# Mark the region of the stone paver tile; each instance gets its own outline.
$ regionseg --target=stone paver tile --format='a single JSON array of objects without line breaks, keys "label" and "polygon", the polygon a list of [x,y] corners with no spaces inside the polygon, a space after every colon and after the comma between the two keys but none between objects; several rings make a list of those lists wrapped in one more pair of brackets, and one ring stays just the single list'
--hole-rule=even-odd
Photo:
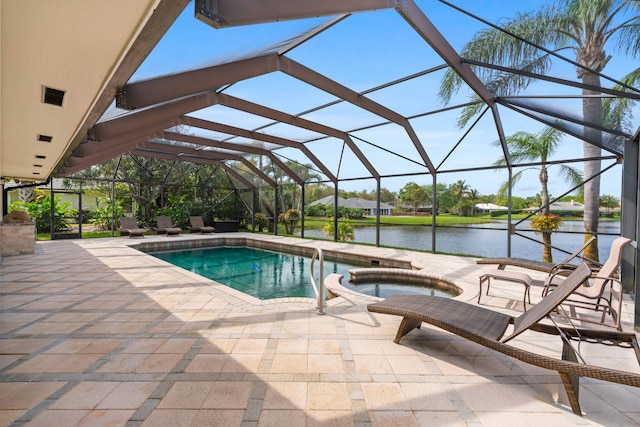
[{"label": "stone paver tile", "polygon": [[126,334],[139,333],[147,327],[148,323],[146,322],[103,322],[87,328],[81,332],[84,334]]},{"label": "stone paver tile", "polygon": [[379,355],[353,355],[353,357],[356,367],[358,373],[363,374],[374,374],[378,375],[385,374],[394,374],[393,370],[386,357]]},{"label": "stone paver tile", "polygon": [[[467,427],[469,424],[464,421],[460,414],[456,411],[432,410],[427,411],[415,411],[414,415],[418,425],[427,427],[431,426]],[[560,422],[547,424],[542,423],[536,425],[549,425],[558,426],[564,424],[561,420]],[[496,426],[499,424],[493,424],[489,423],[488,425]],[[528,413],[526,417],[530,417]]]},{"label": "stone paver tile", "polygon": [[181,381],[175,383],[160,402],[157,407],[159,409],[200,409],[208,394],[213,386],[213,382],[203,382],[195,381],[187,382]]},{"label": "stone paver tile", "polygon": [[28,423],[29,427],[40,427],[63,426],[77,426],[80,422],[89,412],[88,410],[46,410]]},{"label": "stone paver tile", "polygon": [[12,422],[21,416],[25,411],[26,410],[0,410],[0,425],[4,426],[8,426]]},{"label": "stone paver tile", "polygon": [[405,427],[420,427],[413,413],[410,411],[393,410],[391,411],[369,411],[369,415],[372,427],[402,426]]},{"label": "stone paver tile", "polygon": [[303,382],[269,382],[266,390],[262,407],[264,409],[306,409],[307,405],[307,383]]},{"label": "stone paver tile", "polygon": [[330,411],[307,411],[307,427],[350,427],[354,426],[353,415],[351,411],[329,410]]},{"label": "stone paver tile", "polygon": [[156,350],[156,353],[181,353],[183,354],[190,350],[193,345],[195,344],[196,340],[188,338],[173,338],[170,340],[168,340]]},{"label": "stone paver tile", "polygon": [[236,344],[238,340],[236,339],[223,339],[209,338],[207,342],[201,347],[200,353],[231,353]]},{"label": "stone paver tile", "polygon": [[96,409],[137,409],[160,384],[157,382],[128,382],[118,384],[112,392],[103,400],[97,405]]},{"label": "stone paver tile", "polygon": [[4,369],[4,368],[21,359],[25,355],[16,354],[13,354],[9,355],[0,355],[0,369]]},{"label": "stone paver tile", "polygon": [[259,366],[262,359],[262,354],[231,354],[226,360],[222,368],[221,372],[235,372],[242,373],[253,372],[257,372]]},{"label": "stone paver tile", "polygon": [[4,339],[0,340],[0,352],[3,354],[29,354],[40,349],[48,345],[54,341],[53,339],[45,338],[27,338],[25,339]]},{"label": "stone paver tile", "polygon": [[104,364],[97,369],[97,372],[104,373],[133,373],[145,360],[150,355],[146,354],[117,354],[110,359]]},{"label": "stone paver tile", "polygon": [[0,409],[3,410],[29,409],[37,404],[66,384],[65,382],[34,382],[30,383],[20,382],[4,382],[0,388]]},{"label": "stone paver tile", "polygon": [[78,373],[82,372],[93,364],[103,356],[100,354],[41,354],[16,366],[8,371],[10,373],[24,373],[28,374],[45,373]]},{"label": "stone paver tile", "polygon": [[313,382],[308,384],[308,401],[307,408],[310,410],[351,410],[351,399],[347,383],[325,383]]},{"label": "stone paver tile", "polygon": [[273,324],[269,322],[270,323],[250,323],[245,326],[243,333],[246,334],[269,334],[273,328]]},{"label": "stone paver tile", "polygon": [[178,331],[184,324],[183,322],[179,321],[164,321],[155,325],[148,330],[150,333],[157,334],[165,334],[174,333]]},{"label": "stone paver tile", "polygon": [[[500,375],[500,373],[508,375],[513,374],[510,369],[493,357],[494,361],[486,364],[488,358],[483,358],[471,356],[449,356],[447,357],[438,357],[432,359],[441,372],[446,375],[452,376]],[[485,372],[478,372],[479,369]]]},{"label": "stone paver tile", "polygon": [[[477,419],[484,425],[489,425],[499,427],[503,426],[506,427],[512,426],[516,427],[520,426],[524,427],[541,426],[551,426],[576,425],[573,423],[569,423],[566,415],[559,413],[555,414],[547,413],[535,413],[527,414],[525,418],[522,413],[517,411],[510,411],[508,407],[503,411],[495,411],[487,412],[479,411],[474,413]],[[612,423],[607,425],[620,425]]]},{"label": "stone paver tile", "polygon": [[119,382],[95,382],[87,381],[80,383],[56,401],[51,407],[51,409],[85,409],[89,410],[93,409],[113,391],[118,386]]},{"label": "stone paver tile", "polygon": [[425,375],[430,373],[429,371],[418,356],[414,354],[415,355],[388,355],[386,358],[392,368],[393,372],[397,375]]},{"label": "stone paver tile", "polygon": [[85,326],[85,323],[59,323],[42,322],[33,324],[19,330],[20,334],[31,335],[65,334],[72,333]]},{"label": "stone paver tile", "polygon": [[448,386],[436,383],[401,383],[400,386],[407,402],[414,411],[455,411],[455,408],[447,391]]},{"label": "stone paver tile", "polygon": [[274,357],[271,368],[271,373],[307,373],[308,357],[306,354],[276,354]]},{"label": "stone paver tile", "polygon": [[517,409],[524,411],[554,411],[553,407],[541,400],[540,395],[535,392],[535,390],[525,385],[511,384],[497,384],[493,383],[481,384],[453,384],[453,386],[469,408],[474,411],[484,412],[491,411],[505,411]]},{"label": "stone paver tile", "polygon": [[173,368],[182,358],[182,354],[152,354],[145,358],[143,362],[135,368],[135,373],[166,373],[171,372]]},{"label": "stone paver tile", "polygon": [[316,354],[308,354],[308,373],[344,373],[342,358],[340,355],[334,355],[326,354],[328,355]]},{"label": "stone paver tile", "polygon": [[361,385],[366,406],[370,411],[374,410],[379,411],[394,411],[392,410],[406,411],[411,409],[399,384],[395,383],[362,383]]},{"label": "stone paver tile", "polygon": [[168,340],[165,338],[152,338],[150,339],[137,339],[131,342],[127,347],[122,350],[122,353],[153,353]]},{"label": "stone paver tile", "polygon": [[268,339],[246,339],[238,340],[233,348],[232,353],[236,354],[239,353],[247,353],[262,354],[264,351],[268,342]]},{"label": "stone paver tile", "polygon": [[215,381],[213,385],[202,405],[202,408],[211,409],[239,409],[247,407],[253,386],[253,382],[247,382]]},{"label": "stone paver tile", "polygon": [[325,339],[319,340],[309,340],[309,354],[341,354],[341,350],[340,343],[335,340]]},{"label": "stone paver tile", "polygon": [[218,427],[237,426],[241,424],[244,414],[244,410],[235,410],[218,409],[214,410],[199,410],[196,417],[192,422],[191,427]]},{"label": "stone paver tile", "polygon": [[300,410],[262,410],[258,422],[258,427],[275,427],[279,426],[296,427],[307,427],[306,418],[307,418],[305,412]]},{"label": "stone paver tile", "polygon": [[276,353],[297,354],[307,354],[309,345],[309,339],[293,339],[283,338],[278,340],[278,344],[276,348]]},{"label": "stone paver tile", "polygon": [[352,354],[362,354],[367,355],[384,354],[381,342],[378,340],[351,339],[350,339],[349,342]]},{"label": "stone paver tile", "polygon": [[197,354],[188,365],[185,370],[186,373],[217,373],[221,372],[223,367],[229,356],[225,354]]},{"label": "stone paver tile", "polygon": [[[198,409],[156,409],[150,414],[142,424],[145,427],[154,427],[158,426],[169,427],[192,427],[199,413]],[[216,425],[214,424],[203,424],[206,425]]]},{"label": "stone paver tile", "polygon": [[92,410],[77,424],[77,427],[87,427],[91,426],[110,427],[124,426],[135,412],[134,410]]}]

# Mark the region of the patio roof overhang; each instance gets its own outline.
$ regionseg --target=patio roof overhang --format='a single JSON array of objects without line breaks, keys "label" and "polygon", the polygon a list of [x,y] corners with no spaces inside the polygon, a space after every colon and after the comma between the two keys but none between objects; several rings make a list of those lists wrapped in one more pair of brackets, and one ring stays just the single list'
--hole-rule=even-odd
[{"label": "patio roof overhang", "polygon": [[189,0],[98,1],[100,0],[40,2],[17,0],[1,1],[2,111],[0,180],[38,181],[47,179],[85,137],[87,132],[99,119],[112,102],[116,93],[130,78],[187,4]]}]

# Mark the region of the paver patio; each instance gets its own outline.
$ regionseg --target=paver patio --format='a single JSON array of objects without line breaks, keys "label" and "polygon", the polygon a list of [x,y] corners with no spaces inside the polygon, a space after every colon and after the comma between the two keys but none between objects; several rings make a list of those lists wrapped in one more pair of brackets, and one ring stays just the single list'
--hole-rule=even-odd
[{"label": "paver patio", "polygon": [[[330,300],[324,316],[316,314],[315,301],[299,298],[263,302],[173,266],[129,247],[135,240],[124,238],[39,242],[36,254],[3,258],[1,267],[0,394],[0,425],[59,426],[171,426],[281,426],[544,425],[640,425],[640,389],[583,378],[580,392],[584,418],[572,414],[558,373],[534,367],[426,325],[406,336],[400,345],[392,343],[400,318],[369,313],[365,306],[372,298],[351,294]],[[459,298],[475,304],[480,273],[493,267],[476,265],[472,258],[368,247],[367,252],[382,257],[414,260],[434,275],[447,277],[466,290]],[[586,360],[639,373],[633,352],[596,345],[582,345]],[[522,287],[496,284],[481,304],[497,310],[522,310]],[[300,244],[362,253],[362,247],[350,244],[312,241],[286,237],[233,233],[237,237],[271,240],[283,245]],[[561,348],[558,338],[527,333],[518,341],[520,346],[548,355],[558,355]],[[623,322],[627,331],[631,330],[633,302],[624,303]],[[217,239],[223,236],[182,235],[173,239]],[[146,236],[144,241],[167,241],[167,236]],[[541,293],[532,287],[532,303]]]}]

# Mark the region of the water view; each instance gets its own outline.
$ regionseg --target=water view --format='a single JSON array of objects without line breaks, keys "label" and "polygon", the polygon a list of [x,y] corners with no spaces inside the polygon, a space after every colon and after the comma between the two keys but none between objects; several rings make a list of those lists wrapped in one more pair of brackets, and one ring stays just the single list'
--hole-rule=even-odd
[{"label": "water view", "polygon": [[[506,221],[496,221],[496,222],[472,226],[447,227],[437,228],[436,241],[436,251],[464,254],[486,257],[494,257],[507,256],[507,246]],[[423,250],[430,250],[432,243],[432,228],[427,226],[383,226],[380,232],[380,241],[381,245]],[[583,235],[579,234],[584,230],[582,221],[565,221],[559,232],[552,235],[552,244],[571,252],[579,248],[583,243]],[[511,256],[537,260],[542,260],[542,245],[531,241],[523,237],[514,235],[511,240]],[[606,233],[599,236],[599,251],[601,259],[605,259],[608,255],[612,241],[620,234],[620,222],[600,222],[599,233]],[[355,242],[375,244],[376,236],[375,227],[360,227],[355,229]],[[321,230],[305,230],[305,237],[320,238],[328,238]],[[558,250],[553,252],[554,261],[559,261],[565,258],[566,254]],[[540,241],[542,237],[532,232],[519,232],[527,237]]]}]

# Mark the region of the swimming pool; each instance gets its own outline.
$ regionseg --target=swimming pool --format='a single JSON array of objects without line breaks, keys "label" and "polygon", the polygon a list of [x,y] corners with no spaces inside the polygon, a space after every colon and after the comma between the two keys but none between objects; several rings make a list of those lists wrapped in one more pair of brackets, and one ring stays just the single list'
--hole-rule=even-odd
[{"label": "swimming pool", "polygon": [[[275,252],[247,247],[223,246],[219,247],[173,251],[150,251],[149,254],[197,274],[263,300],[286,297],[301,297],[316,298],[309,280],[311,259],[301,255]],[[386,282],[368,281],[366,285],[357,285],[349,283],[349,270],[364,266],[337,262],[324,259],[324,276],[334,273],[344,275],[343,286],[368,295],[377,296],[385,295],[389,293],[409,293],[432,294],[435,288],[410,284],[402,284]],[[316,281],[319,273],[319,264],[316,263]]]}]

